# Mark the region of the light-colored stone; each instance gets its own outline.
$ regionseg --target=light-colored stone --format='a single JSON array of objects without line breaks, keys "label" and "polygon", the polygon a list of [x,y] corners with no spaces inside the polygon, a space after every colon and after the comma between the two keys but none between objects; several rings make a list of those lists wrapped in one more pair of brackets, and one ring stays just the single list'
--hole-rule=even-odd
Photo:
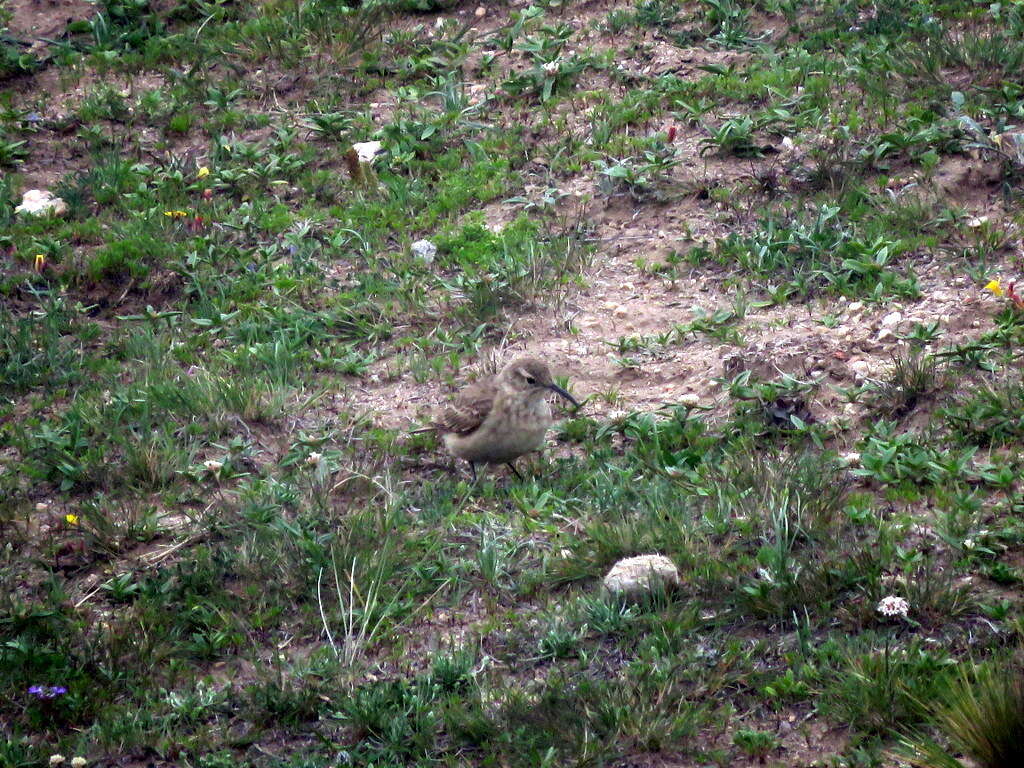
[{"label": "light-colored stone", "polygon": [[421,239],[413,243],[410,247],[411,253],[416,257],[428,264],[433,263],[437,253],[437,247],[431,242],[425,239]]},{"label": "light-colored stone", "polygon": [[381,141],[369,141],[367,142],[358,142],[353,144],[352,148],[356,153],[360,163],[371,163],[375,158],[379,154],[383,151],[383,146]]},{"label": "light-colored stone", "polygon": [[626,558],[615,563],[604,578],[603,583],[604,589],[611,594],[635,598],[659,588],[671,589],[679,586],[680,580],[677,568],[671,560],[664,556],[655,554]]},{"label": "light-colored stone", "polygon": [[903,318],[901,313],[897,311],[893,311],[884,316],[881,321],[881,327],[886,328],[893,329],[897,327]]},{"label": "light-colored stone", "polygon": [[849,363],[848,367],[854,375],[855,380],[859,383],[869,376],[871,372],[871,366],[866,360],[856,360]]},{"label": "light-colored stone", "polygon": [[17,214],[39,215],[61,215],[67,211],[67,206],[64,200],[54,196],[50,191],[33,189],[25,192],[21,203],[14,209]]},{"label": "light-colored stone", "polygon": [[854,451],[846,452],[839,455],[839,460],[844,466],[851,467],[859,466],[861,459],[861,453]]}]

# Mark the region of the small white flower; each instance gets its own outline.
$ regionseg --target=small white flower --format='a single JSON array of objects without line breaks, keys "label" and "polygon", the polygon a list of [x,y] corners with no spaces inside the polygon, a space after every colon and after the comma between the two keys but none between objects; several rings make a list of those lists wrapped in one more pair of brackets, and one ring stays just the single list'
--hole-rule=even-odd
[{"label": "small white flower", "polygon": [[377,155],[382,151],[383,147],[382,142],[378,141],[370,141],[366,142],[353,143],[352,148],[356,153],[360,163],[366,163],[372,162]]},{"label": "small white flower", "polygon": [[963,541],[963,546],[965,549],[972,550],[976,547],[976,543],[974,539],[968,538]]},{"label": "small white flower", "polygon": [[60,754],[55,754],[50,756],[49,760],[49,764],[52,768],[60,765],[65,761],[65,757]]},{"label": "small white flower", "polygon": [[691,408],[695,407],[699,405],[700,399],[698,395],[694,393],[687,393],[680,396],[679,399],[680,404],[686,407]]},{"label": "small white flower", "polygon": [[542,64],[542,68],[546,74],[553,75],[559,73],[560,66],[559,62],[556,60]]},{"label": "small white flower", "polygon": [[887,617],[895,617],[906,618],[910,608],[909,602],[904,598],[893,595],[882,598],[876,608],[878,612]]},{"label": "small white flower", "polygon": [[316,452],[311,452],[306,459],[306,464],[313,466],[317,466],[321,463],[322,459],[322,453]]},{"label": "small white flower", "polygon": [[203,465],[208,472],[215,473],[221,470],[223,466],[223,462],[211,459],[203,462]]},{"label": "small white flower", "polygon": [[70,763],[73,768],[83,768],[87,765],[87,761],[84,757],[80,756],[76,756],[72,758]]}]

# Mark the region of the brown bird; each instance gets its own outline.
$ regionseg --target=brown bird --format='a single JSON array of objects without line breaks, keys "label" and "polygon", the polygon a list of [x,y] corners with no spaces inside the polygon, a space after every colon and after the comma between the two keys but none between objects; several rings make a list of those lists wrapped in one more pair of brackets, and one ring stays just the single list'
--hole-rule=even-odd
[{"label": "brown bird", "polygon": [[475,481],[477,463],[507,464],[518,478],[523,479],[513,463],[519,456],[542,448],[545,435],[552,423],[551,408],[545,396],[554,391],[578,408],[579,404],[573,396],[553,382],[549,367],[544,362],[532,357],[520,357],[508,363],[495,377],[470,385],[460,392],[453,405],[446,408],[429,427],[440,435],[448,451],[456,457],[468,461]]}]

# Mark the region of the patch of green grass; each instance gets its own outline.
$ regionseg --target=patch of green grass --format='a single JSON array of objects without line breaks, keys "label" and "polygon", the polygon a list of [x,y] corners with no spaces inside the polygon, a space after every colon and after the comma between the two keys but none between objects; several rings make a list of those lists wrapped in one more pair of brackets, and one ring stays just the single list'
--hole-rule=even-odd
[{"label": "patch of green grass", "polygon": [[1024,693],[1019,672],[1011,665],[1005,669],[986,664],[970,671],[963,667],[939,700],[931,707],[934,722],[948,746],[922,735],[901,738],[900,756],[919,768],[961,768],[964,764],[955,754],[967,755],[974,763],[985,768],[1010,765],[1022,759],[1021,738],[1024,733]]},{"label": "patch of green grass", "polygon": [[916,279],[911,269],[894,270],[894,263],[904,250],[903,243],[878,238],[869,241],[861,239],[854,228],[838,219],[839,209],[823,205],[814,216],[792,224],[775,217],[762,221],[759,231],[747,236],[733,234],[718,242],[713,250],[699,249],[690,256],[691,260],[711,259],[723,264],[735,264],[750,276],[749,285],[779,302],[793,296],[805,300],[821,294],[834,294],[880,301],[897,297],[913,298],[919,295]]}]

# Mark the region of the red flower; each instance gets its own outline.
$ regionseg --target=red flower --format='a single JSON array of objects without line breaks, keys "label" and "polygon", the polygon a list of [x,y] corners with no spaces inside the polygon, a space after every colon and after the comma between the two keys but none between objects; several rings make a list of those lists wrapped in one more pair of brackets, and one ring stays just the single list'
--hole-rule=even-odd
[{"label": "red flower", "polygon": [[1007,297],[1014,302],[1015,306],[1019,309],[1024,309],[1024,297],[1023,297],[1015,291],[1015,282],[1010,282],[1005,292]]}]

